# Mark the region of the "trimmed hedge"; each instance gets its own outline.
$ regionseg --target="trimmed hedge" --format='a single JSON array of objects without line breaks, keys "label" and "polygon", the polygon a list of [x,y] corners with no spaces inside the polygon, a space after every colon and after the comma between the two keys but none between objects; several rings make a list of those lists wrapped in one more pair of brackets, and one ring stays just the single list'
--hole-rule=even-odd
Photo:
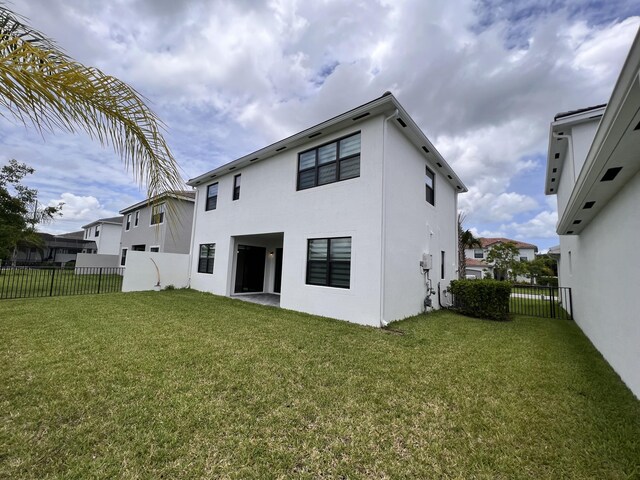
[{"label": "trimmed hedge", "polygon": [[509,320],[509,303],[511,291],[511,286],[510,282],[485,279],[486,280],[455,280],[451,282],[449,289],[454,297],[454,307],[461,313],[470,316],[495,320]]}]

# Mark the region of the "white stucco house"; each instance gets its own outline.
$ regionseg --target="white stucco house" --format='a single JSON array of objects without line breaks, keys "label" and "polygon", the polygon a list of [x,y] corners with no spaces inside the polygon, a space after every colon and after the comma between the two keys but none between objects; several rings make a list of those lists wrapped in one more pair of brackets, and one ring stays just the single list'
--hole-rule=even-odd
[{"label": "white stucco house", "polygon": [[[501,244],[509,242],[513,243],[519,249],[519,261],[530,261],[534,260],[539,248],[536,245],[516,240],[500,237],[480,237],[478,239],[481,245],[481,248],[465,249],[466,265],[466,273],[467,277],[473,276],[479,279],[484,278],[485,273],[494,274],[493,265],[487,261],[487,256],[492,247]],[[528,281],[528,279],[519,276],[516,280],[521,282]]]},{"label": "white stucco house", "polygon": [[118,255],[120,251],[120,240],[123,218],[120,216],[100,219],[83,226],[84,236],[84,240],[90,241],[94,241],[96,245],[96,252],[91,252],[103,255]]},{"label": "white stucco house", "polygon": [[127,253],[133,251],[188,254],[190,249],[195,197],[195,191],[181,191],[167,192],[154,198],[147,199],[122,209],[119,213],[123,215],[123,219],[121,227],[120,254],[120,265],[125,267]]},{"label": "white stucco house", "polygon": [[640,398],[640,257],[636,254],[640,220],[640,37],[636,37],[607,105],[586,108],[556,115],[550,129],[545,191],[549,195],[556,195],[558,207],[557,232],[560,236],[559,282],[561,286],[572,287],[574,320],[634,393]]},{"label": "white stucco house", "polygon": [[263,292],[279,294],[281,307],[378,327],[423,311],[425,303],[438,308],[438,285],[443,289],[457,276],[457,195],[467,188],[392,94],[388,94],[192,179],[187,183],[197,189],[191,252],[190,287],[226,296]]}]

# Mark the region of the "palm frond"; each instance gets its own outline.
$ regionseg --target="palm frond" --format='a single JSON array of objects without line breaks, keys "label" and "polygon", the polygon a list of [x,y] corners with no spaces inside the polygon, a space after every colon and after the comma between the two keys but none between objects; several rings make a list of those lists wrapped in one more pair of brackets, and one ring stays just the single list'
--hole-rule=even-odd
[{"label": "palm frond", "polygon": [[163,136],[164,124],[146,105],[141,95],[125,83],[94,68],[85,66],[71,59],[50,40],[21,21],[19,17],[0,4],[0,115],[12,117],[23,124],[31,124],[41,132],[61,129],[70,132],[84,131],[103,145],[110,145],[122,159],[127,169],[132,169],[135,181],[147,185],[149,199],[166,191],[184,187],[177,164]]}]

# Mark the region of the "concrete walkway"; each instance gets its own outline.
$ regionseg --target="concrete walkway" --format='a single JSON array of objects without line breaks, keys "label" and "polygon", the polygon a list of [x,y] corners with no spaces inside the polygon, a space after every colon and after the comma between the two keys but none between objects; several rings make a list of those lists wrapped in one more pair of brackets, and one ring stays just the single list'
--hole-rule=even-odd
[{"label": "concrete walkway", "polygon": [[257,294],[252,294],[236,295],[231,297],[231,298],[257,304],[265,305],[269,306],[280,307],[280,295],[269,293],[255,293]]}]

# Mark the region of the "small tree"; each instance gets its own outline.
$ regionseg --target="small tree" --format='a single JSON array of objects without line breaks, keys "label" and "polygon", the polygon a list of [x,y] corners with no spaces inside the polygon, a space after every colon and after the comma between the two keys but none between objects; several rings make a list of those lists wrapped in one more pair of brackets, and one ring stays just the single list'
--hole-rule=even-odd
[{"label": "small tree", "polygon": [[463,223],[465,219],[465,214],[461,211],[458,215],[458,247],[459,279],[466,279],[466,257],[465,250],[468,248],[482,248],[481,242],[473,234],[469,229],[463,230]]},{"label": "small tree", "polygon": [[59,214],[62,204],[57,206],[40,208],[37,205],[37,191],[23,185],[22,180],[26,176],[34,173],[34,169],[23,163],[19,163],[15,160],[10,160],[8,164],[0,168],[0,259],[12,258],[15,264],[17,248],[21,243],[33,247],[42,247],[41,237],[36,233],[36,225],[49,221]]},{"label": "small tree", "polygon": [[541,255],[536,257],[533,261],[527,262],[525,263],[526,269],[526,276],[531,279],[531,283],[534,283],[539,277],[548,276],[553,276],[554,274],[553,266],[555,263],[554,259],[547,255]]},{"label": "small tree", "polygon": [[487,262],[494,264],[494,272],[497,279],[502,280],[506,280],[511,276],[514,280],[517,275],[523,271],[523,262],[519,262],[519,250],[513,242],[497,243],[491,247],[487,256]]}]

